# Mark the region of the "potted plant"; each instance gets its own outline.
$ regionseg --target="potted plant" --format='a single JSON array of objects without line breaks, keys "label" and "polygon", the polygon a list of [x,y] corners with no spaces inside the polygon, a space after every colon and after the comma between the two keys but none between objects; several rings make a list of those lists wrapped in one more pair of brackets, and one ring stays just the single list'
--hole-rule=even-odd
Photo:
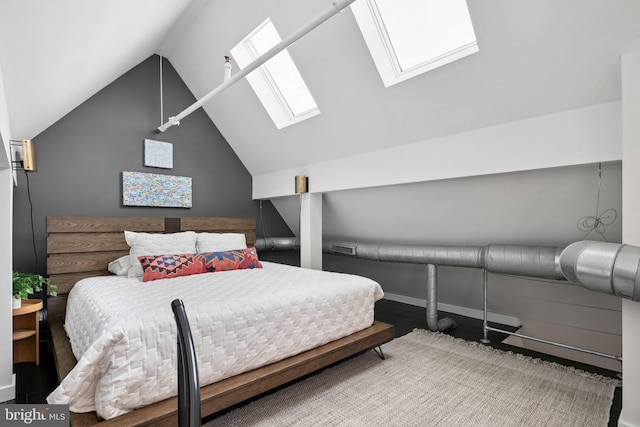
[{"label": "potted plant", "polygon": [[57,295],[57,289],[56,285],[51,284],[50,279],[37,274],[13,272],[13,308],[20,308],[22,299],[27,299],[29,295],[42,291],[44,289],[48,290],[48,293],[53,296]]}]

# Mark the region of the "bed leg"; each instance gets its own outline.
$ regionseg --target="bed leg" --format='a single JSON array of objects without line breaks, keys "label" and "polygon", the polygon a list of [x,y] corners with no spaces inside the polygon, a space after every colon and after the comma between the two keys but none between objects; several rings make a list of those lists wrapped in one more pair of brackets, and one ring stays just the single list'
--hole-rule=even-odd
[{"label": "bed leg", "polygon": [[379,347],[373,348],[373,351],[381,358],[379,359],[385,360],[385,357],[383,352],[381,346],[377,346]]}]

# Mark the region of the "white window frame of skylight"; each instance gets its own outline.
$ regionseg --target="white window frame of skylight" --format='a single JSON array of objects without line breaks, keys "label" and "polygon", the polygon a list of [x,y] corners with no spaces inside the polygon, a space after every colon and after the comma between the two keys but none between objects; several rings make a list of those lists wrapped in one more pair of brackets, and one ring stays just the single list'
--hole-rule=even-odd
[{"label": "white window frame of skylight", "polygon": [[[287,50],[285,49],[246,77],[249,83],[278,129],[286,127],[318,115],[320,112],[315,101]],[[272,74],[275,70],[268,69],[274,60],[291,61],[288,65],[297,75],[292,77],[299,80],[306,90],[314,106],[304,111],[294,113],[287,99]],[[277,35],[275,27],[269,18],[268,18],[233,48],[230,52],[235,61],[242,70],[244,68],[265,52],[259,53],[252,42],[252,37],[268,25],[272,26]],[[277,38],[281,41],[279,34]]]},{"label": "white window frame of skylight", "polygon": [[[389,87],[467,56],[479,51],[477,42],[465,0],[434,0],[447,2],[458,1],[464,4],[465,15],[459,18],[467,26],[464,30],[473,34],[473,41],[459,45],[444,53],[404,70],[401,67],[378,7],[376,0],[359,0],[351,4],[352,11],[385,86]],[[418,0],[422,1],[435,1],[433,0]]]}]

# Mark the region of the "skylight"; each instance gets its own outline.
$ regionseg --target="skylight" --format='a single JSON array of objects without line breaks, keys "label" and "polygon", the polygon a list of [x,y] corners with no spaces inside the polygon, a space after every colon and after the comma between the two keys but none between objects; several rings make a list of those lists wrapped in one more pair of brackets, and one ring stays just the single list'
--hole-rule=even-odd
[{"label": "skylight", "polygon": [[465,0],[358,0],[351,5],[354,15],[384,83],[387,87],[462,58],[478,51],[476,38]]},{"label": "skylight", "polygon": [[[320,112],[310,92],[291,57],[286,49],[275,56],[254,72],[247,75],[247,79],[265,108],[276,125],[280,129],[319,114]],[[281,39],[269,18],[230,51],[236,62],[241,69],[245,67],[279,43]]]}]

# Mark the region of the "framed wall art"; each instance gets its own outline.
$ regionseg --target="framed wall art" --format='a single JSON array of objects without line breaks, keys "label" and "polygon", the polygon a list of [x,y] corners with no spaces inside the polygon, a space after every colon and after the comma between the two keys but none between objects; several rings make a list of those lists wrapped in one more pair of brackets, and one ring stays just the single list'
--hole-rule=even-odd
[{"label": "framed wall art", "polygon": [[167,207],[192,208],[192,178],[188,177],[158,174],[122,171],[122,193],[124,206]]},{"label": "framed wall art", "polygon": [[144,139],[144,166],[171,169],[173,168],[173,144],[168,142],[159,141],[148,139]]}]

